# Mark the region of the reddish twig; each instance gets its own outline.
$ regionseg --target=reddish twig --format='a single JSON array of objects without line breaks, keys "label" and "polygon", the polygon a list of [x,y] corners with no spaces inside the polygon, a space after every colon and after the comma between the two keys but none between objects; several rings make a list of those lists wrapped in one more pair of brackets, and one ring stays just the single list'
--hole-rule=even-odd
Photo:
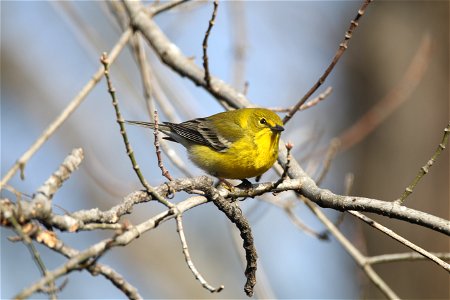
[{"label": "reddish twig", "polygon": [[127,154],[129,157],[132,164],[133,168],[141,183],[152,197],[157,200],[164,205],[168,207],[173,207],[173,204],[168,201],[158,194],[155,190],[147,181],[144,177],[135,158],[133,150],[129,142],[128,138],[124,124],[124,120],[121,114],[119,107],[115,89],[112,84],[109,74],[110,61],[108,57],[107,53],[103,53],[100,60],[104,67],[104,75],[106,79],[108,90],[111,96],[113,106],[115,110],[117,123],[119,124],[121,134],[123,139]]},{"label": "reddish twig", "polygon": [[408,68],[404,74],[402,79],[379,101],[357,121],[349,128],[339,135],[341,142],[340,152],[347,150],[362,140],[375,129],[388,117],[404,102],[406,101],[421,80],[429,64],[431,49],[431,39],[429,35],[425,35],[417,51]]},{"label": "reddish twig", "polygon": [[299,109],[309,98],[324,82],[333,69],[348,47],[348,43],[352,36],[353,32],[356,28],[358,24],[359,19],[363,16],[367,7],[373,0],[365,0],[358,12],[356,16],[351,22],[349,27],[345,35],[343,42],[341,42],[337,51],[332,61],[328,67],[319,79],[310,89],[291,109],[283,119],[283,123],[286,124],[294,115]]},{"label": "reddish twig", "polygon": [[162,172],[162,175],[168,179],[168,180],[173,181],[173,179],[169,172],[165,167],[163,164],[161,154],[159,139],[158,116],[158,114],[156,110],[154,112],[154,125],[155,123],[154,130],[154,145],[156,150],[156,154],[158,162],[158,165]]}]

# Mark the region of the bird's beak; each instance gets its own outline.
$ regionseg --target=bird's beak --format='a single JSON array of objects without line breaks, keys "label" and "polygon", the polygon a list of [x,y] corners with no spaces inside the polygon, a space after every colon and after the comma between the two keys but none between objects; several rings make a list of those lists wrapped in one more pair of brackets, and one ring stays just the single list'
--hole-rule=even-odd
[{"label": "bird's beak", "polygon": [[281,126],[277,124],[276,126],[270,127],[270,129],[274,132],[280,132],[284,131],[284,127]]}]

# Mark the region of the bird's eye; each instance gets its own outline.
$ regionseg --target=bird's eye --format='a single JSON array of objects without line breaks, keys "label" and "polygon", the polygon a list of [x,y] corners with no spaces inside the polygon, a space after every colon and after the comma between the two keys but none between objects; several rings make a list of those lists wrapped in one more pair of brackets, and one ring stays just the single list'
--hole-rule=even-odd
[{"label": "bird's eye", "polygon": [[265,118],[261,118],[259,122],[261,123],[259,124],[267,124],[267,122]]}]

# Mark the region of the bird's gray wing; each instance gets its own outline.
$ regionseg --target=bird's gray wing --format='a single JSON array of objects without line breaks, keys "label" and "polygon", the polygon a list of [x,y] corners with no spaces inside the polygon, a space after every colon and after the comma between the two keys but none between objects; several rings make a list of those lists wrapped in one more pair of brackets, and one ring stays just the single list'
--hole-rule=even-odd
[{"label": "bird's gray wing", "polygon": [[179,124],[173,123],[164,123],[171,128],[173,132],[190,142],[210,147],[218,151],[223,151],[227,150],[230,146],[232,142],[226,138],[219,134],[217,132],[211,122],[205,118],[199,118],[180,123]]}]

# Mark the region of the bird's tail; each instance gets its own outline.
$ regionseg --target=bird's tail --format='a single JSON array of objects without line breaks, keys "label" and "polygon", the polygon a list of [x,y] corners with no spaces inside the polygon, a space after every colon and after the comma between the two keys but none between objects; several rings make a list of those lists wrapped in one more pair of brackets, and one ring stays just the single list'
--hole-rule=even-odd
[{"label": "bird's tail", "polygon": [[[125,123],[133,125],[135,125],[147,128],[154,129],[155,127],[155,123],[152,122],[136,121],[125,120]],[[166,133],[170,132],[170,127],[166,124],[158,124],[158,130],[162,132],[168,134]]]},{"label": "bird's tail", "polygon": [[[150,122],[138,121],[133,121],[125,120],[125,123],[133,125],[135,125],[148,128],[154,129],[155,127],[155,123]],[[160,125],[157,127],[162,126],[164,125]]]}]

